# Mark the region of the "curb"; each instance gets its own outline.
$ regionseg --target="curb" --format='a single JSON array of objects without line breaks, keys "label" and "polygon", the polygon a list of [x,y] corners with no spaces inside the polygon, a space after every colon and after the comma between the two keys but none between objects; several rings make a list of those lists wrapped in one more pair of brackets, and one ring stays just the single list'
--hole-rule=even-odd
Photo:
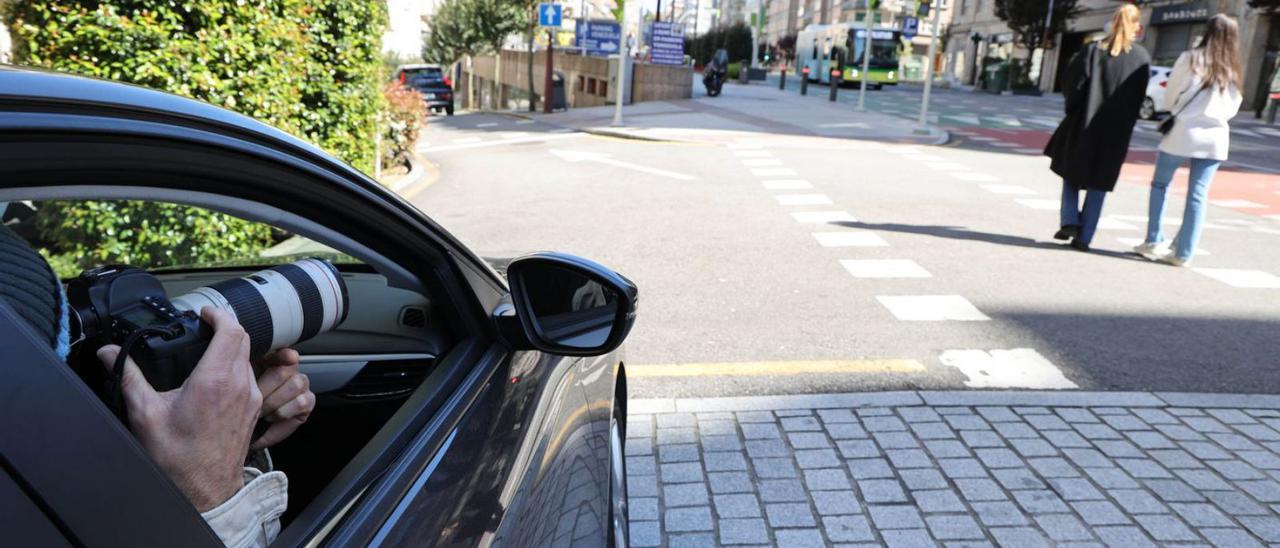
[{"label": "curb", "polygon": [[698,141],[659,138],[640,135],[624,131],[600,128],[571,128],[571,129],[592,135],[647,142],[670,143],[697,143]]},{"label": "curb", "polygon": [[437,167],[417,152],[415,143],[415,150],[409,157],[410,171],[399,179],[389,182],[384,182],[385,186],[402,197],[407,199],[413,195],[433,185],[439,178],[439,171]]},{"label": "curb", "polygon": [[1162,408],[1175,407],[1280,409],[1280,395],[1260,394],[1233,394],[1141,392],[1037,391],[909,391],[824,394],[661,399],[635,399],[628,402],[629,413],[640,414],[842,408],[929,406],[1014,406]]}]

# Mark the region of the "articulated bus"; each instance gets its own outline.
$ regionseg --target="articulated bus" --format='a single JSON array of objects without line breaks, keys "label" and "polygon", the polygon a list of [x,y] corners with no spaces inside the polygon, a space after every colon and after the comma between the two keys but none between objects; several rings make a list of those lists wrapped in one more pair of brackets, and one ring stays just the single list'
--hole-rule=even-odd
[{"label": "articulated bus", "polygon": [[[796,40],[797,66],[809,70],[808,77],[810,81],[829,83],[831,70],[838,67],[842,72],[842,83],[860,83],[864,48],[866,43],[865,29],[852,23],[826,25],[812,24],[799,33]],[[871,53],[868,66],[867,84],[870,89],[879,89],[884,85],[897,85],[899,72],[899,55],[902,44],[901,34],[897,29],[871,29]]]}]

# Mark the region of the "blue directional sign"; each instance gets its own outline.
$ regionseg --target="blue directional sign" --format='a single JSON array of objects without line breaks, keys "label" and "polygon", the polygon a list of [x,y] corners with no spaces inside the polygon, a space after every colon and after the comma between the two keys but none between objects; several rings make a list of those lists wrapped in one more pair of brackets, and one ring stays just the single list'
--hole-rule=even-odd
[{"label": "blue directional sign", "polygon": [[606,56],[619,53],[621,43],[621,28],[618,22],[610,21],[594,21],[578,19],[576,27],[576,40],[579,47],[583,48],[585,54],[591,56]]},{"label": "blue directional sign", "polygon": [[538,7],[539,21],[539,25],[543,27],[560,27],[562,22],[562,5],[553,3],[540,3]]},{"label": "blue directional sign", "polygon": [[915,17],[905,17],[903,20],[902,35],[909,40],[916,36],[919,30],[919,19]]}]

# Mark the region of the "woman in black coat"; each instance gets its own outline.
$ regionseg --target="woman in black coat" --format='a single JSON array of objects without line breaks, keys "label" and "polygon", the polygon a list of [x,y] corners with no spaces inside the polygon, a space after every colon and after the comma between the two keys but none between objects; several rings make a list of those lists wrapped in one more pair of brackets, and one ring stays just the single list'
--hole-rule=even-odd
[{"label": "woman in black coat", "polygon": [[[1045,155],[1052,157],[1051,170],[1063,178],[1063,188],[1060,230],[1053,236],[1056,240],[1071,240],[1072,247],[1087,252],[1097,226],[1106,194],[1114,188],[1129,147],[1130,140],[1146,90],[1149,77],[1150,55],[1136,40],[1140,29],[1140,11],[1134,5],[1126,4],[1115,11],[1108,36],[1097,43],[1088,45],[1071,60],[1064,77],[1063,89],[1066,115],[1046,146]],[[1079,193],[1082,189],[1087,191],[1083,211],[1079,205]]]}]

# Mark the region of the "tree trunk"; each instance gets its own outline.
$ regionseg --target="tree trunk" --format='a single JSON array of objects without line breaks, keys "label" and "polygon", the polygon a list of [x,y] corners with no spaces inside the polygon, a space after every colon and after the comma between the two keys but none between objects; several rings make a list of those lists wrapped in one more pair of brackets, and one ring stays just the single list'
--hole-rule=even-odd
[{"label": "tree trunk", "polygon": [[502,110],[501,100],[502,96],[501,65],[501,45],[499,44],[494,48],[495,52],[494,88],[494,94],[492,102],[494,110]]},{"label": "tree trunk", "polygon": [[535,38],[535,27],[533,23],[536,17],[536,5],[531,8],[531,17],[527,35],[528,36],[527,45],[528,46],[527,57],[528,95],[528,112],[536,112],[535,98],[535,91],[533,75],[534,71],[533,69],[534,63],[533,59]]}]

